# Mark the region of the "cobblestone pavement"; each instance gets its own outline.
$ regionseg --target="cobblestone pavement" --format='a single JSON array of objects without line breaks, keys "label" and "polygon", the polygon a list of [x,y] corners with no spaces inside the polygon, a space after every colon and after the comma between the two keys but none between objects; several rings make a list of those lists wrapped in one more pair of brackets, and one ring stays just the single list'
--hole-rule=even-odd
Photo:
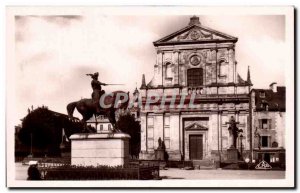
[{"label": "cobblestone pavement", "polygon": [[[285,171],[277,171],[249,170],[220,170],[222,169],[214,170],[184,170],[172,168],[167,169],[169,170],[160,170],[160,176],[164,179],[162,180],[175,179],[229,179],[284,179],[285,177]],[[26,180],[27,178],[27,172],[28,166],[17,163],[16,166],[16,179],[19,180]]]}]

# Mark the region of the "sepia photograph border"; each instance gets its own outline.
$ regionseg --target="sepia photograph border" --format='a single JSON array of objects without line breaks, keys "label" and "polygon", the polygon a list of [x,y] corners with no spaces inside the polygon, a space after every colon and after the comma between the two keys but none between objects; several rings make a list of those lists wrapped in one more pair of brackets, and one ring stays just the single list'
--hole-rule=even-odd
[{"label": "sepia photograph border", "polygon": [[[295,115],[295,69],[295,40],[294,17],[295,11],[293,6],[251,6],[245,7],[237,6],[233,7],[225,6],[218,6],[214,7],[210,6],[112,6],[102,6],[98,7],[86,6],[53,6],[49,7],[43,6],[8,6],[6,9],[6,173],[7,187],[15,188],[22,187],[41,187],[58,188],[56,187],[85,188],[221,188],[241,188],[245,187],[260,188],[268,187],[271,188],[291,188],[295,186]],[[228,15],[232,16],[239,15],[285,15],[285,33],[286,49],[285,54],[287,62],[285,72],[286,99],[286,137],[286,164],[285,179],[274,179],[228,180],[214,180],[210,179],[204,180],[177,180],[179,179],[151,181],[127,180],[75,181],[27,181],[15,180],[14,147],[14,127],[16,123],[10,121],[18,109],[14,102],[16,94],[13,73],[16,67],[14,55],[15,51],[15,15],[83,15],[87,12],[97,12],[99,11],[104,14],[113,15],[159,15],[163,16],[180,15]]]}]

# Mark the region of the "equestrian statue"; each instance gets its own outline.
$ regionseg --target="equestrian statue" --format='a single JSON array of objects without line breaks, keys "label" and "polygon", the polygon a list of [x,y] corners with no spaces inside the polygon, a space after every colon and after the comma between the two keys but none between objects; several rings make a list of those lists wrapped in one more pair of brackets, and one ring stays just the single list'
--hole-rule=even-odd
[{"label": "equestrian statue", "polygon": [[[78,101],[72,102],[67,105],[68,116],[72,119],[74,118],[73,115],[75,108],[83,117],[81,121],[86,125],[86,121],[90,119],[93,115],[96,119],[97,116],[102,115],[106,116],[112,125],[113,127],[113,132],[117,132],[121,131],[117,127],[116,123],[115,112],[119,109],[126,109],[128,105],[129,100],[122,103],[125,95],[127,95],[127,99],[129,99],[129,93],[121,91],[115,91],[105,96],[105,92],[101,86],[114,85],[117,84],[109,84],[103,83],[98,80],[99,73],[97,72],[93,74],[85,74],[92,77],[91,86],[93,91],[90,99],[82,99]],[[101,107],[100,103],[100,99],[104,94],[103,103],[107,106],[111,106],[107,108]],[[119,93],[121,97],[118,97],[118,102],[116,97]],[[114,104],[120,104],[117,106]]]}]

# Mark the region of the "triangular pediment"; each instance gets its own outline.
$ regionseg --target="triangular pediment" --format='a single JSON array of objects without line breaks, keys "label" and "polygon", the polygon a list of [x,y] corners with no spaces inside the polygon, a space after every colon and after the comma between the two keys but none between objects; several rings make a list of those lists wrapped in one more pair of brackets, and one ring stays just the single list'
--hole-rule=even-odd
[{"label": "triangular pediment", "polygon": [[190,25],[176,32],[164,37],[159,40],[154,42],[154,46],[172,44],[193,43],[199,43],[220,42],[236,42],[237,38],[221,32],[208,28],[199,24],[193,24],[195,25]]},{"label": "triangular pediment", "polygon": [[194,123],[185,128],[185,130],[208,130],[208,128],[197,123]]}]

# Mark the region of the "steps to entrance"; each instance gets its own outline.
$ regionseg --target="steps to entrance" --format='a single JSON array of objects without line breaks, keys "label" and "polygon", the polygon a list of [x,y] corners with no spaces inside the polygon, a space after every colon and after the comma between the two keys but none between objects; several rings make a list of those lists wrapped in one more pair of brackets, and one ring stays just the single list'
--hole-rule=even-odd
[{"label": "steps to entrance", "polygon": [[199,170],[206,169],[216,169],[214,160],[206,159],[202,160],[192,160],[193,165],[195,169],[201,169]]}]

